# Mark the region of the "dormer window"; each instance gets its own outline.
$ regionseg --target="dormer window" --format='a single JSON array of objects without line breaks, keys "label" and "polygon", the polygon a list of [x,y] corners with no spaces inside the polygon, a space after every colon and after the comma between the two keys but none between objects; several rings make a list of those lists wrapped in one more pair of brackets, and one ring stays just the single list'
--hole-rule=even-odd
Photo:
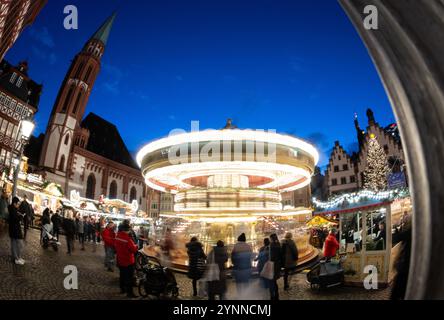
[{"label": "dormer window", "polygon": [[10,83],[14,83],[17,78],[17,74],[14,72],[11,77],[10,79]]},{"label": "dormer window", "polygon": [[17,82],[17,87],[19,87],[20,88],[23,82],[23,77],[20,76]]}]

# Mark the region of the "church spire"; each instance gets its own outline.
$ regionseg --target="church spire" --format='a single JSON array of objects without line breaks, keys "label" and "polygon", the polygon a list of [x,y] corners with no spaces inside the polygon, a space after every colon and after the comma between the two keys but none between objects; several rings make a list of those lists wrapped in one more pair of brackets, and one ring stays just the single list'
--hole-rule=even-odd
[{"label": "church spire", "polygon": [[96,40],[101,41],[104,46],[106,46],[113,24],[117,14],[115,11],[101,26],[95,33],[92,37],[91,40]]},{"label": "church spire", "polygon": [[354,115],[354,120],[355,126],[357,133],[357,134],[358,141],[359,145],[360,150],[365,140],[365,132],[360,128],[358,120],[358,116],[356,112]]}]

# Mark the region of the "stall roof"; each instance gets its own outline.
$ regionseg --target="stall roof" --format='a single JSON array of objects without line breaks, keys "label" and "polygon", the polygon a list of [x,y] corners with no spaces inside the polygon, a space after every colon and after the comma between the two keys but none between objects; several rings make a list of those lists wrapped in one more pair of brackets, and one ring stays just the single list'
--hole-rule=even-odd
[{"label": "stall roof", "polygon": [[316,215],[335,214],[342,214],[354,212],[359,211],[364,211],[378,208],[379,207],[385,207],[390,205],[392,201],[384,201],[386,202],[381,202],[363,205],[359,206],[347,207],[339,209],[333,210],[316,211],[312,214]]}]

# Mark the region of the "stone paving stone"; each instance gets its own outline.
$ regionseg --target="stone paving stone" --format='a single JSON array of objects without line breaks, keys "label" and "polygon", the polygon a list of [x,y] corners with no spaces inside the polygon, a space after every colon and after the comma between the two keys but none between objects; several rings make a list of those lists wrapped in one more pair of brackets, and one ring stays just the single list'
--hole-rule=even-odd
[{"label": "stone paving stone", "polygon": [[[121,300],[127,297],[119,294],[118,279],[118,269],[113,273],[107,272],[103,266],[104,252],[102,244],[97,245],[94,253],[94,244],[88,243],[85,251],[79,250],[78,242],[72,256],[66,255],[66,243],[64,237],[60,238],[62,245],[57,253],[50,249],[44,250],[39,244],[39,231],[31,230],[28,234],[28,238],[25,244],[24,257],[26,261],[25,266],[15,266],[10,260],[10,243],[6,230],[0,230],[0,300]],[[291,279],[291,289],[287,291],[280,290],[280,300],[384,300],[389,298],[390,289],[368,291],[361,288],[333,288],[320,292],[312,291],[306,282],[304,274],[296,274]],[[243,295],[238,295],[234,281],[228,280],[227,299],[244,299],[259,300],[268,299],[268,293],[260,288],[258,279],[252,281],[249,287]],[[79,290],[65,290],[62,282],[66,276],[63,272],[66,265],[73,265],[77,267],[79,272]],[[191,281],[186,275],[176,273],[176,277],[180,290],[179,299],[188,300],[205,300],[201,297],[192,297]],[[281,278],[278,282],[280,288],[283,288],[283,281]]]}]

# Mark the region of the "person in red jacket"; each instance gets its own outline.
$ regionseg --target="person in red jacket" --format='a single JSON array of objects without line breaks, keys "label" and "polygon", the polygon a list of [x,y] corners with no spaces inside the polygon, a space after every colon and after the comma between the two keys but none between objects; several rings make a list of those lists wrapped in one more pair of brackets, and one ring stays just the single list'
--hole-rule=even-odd
[{"label": "person in red jacket", "polygon": [[115,236],[116,238],[115,229],[115,224],[111,221],[110,221],[105,228],[102,233],[102,238],[104,242],[105,256],[105,263],[104,261],[105,267],[109,272],[113,272],[114,270],[115,258]]},{"label": "person in red jacket", "polygon": [[132,239],[130,235],[130,223],[128,220],[124,220],[119,226],[118,232],[115,241],[115,249],[117,257],[117,265],[120,271],[120,286],[122,294],[126,293],[128,298],[135,298],[136,296],[133,291],[133,280],[135,269],[135,254],[138,250],[137,246]]},{"label": "person in red jacket", "polygon": [[336,230],[332,229],[329,234],[325,241],[324,248],[324,256],[327,260],[337,255],[336,254],[336,253],[339,248],[339,243],[336,238]]}]

